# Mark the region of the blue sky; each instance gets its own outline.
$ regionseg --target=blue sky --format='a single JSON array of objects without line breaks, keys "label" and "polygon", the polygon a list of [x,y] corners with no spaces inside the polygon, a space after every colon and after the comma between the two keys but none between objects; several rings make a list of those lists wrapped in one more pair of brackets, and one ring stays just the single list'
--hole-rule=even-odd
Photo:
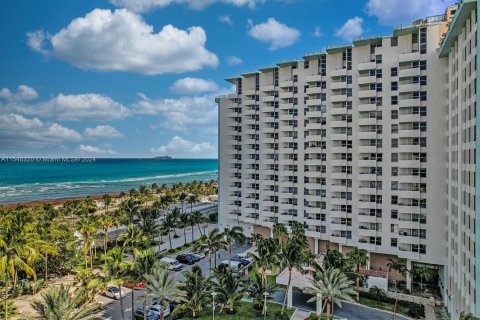
[{"label": "blue sky", "polygon": [[85,156],[108,157],[149,157],[166,154],[178,157],[217,157],[217,108],[214,102],[214,96],[229,92],[232,88],[222,79],[286,60],[299,59],[306,53],[318,52],[329,46],[343,44],[359,37],[390,34],[393,28],[427,15],[439,14],[455,0],[112,0],[51,0],[47,1],[17,0],[4,3],[0,16],[0,143],[0,156]]}]

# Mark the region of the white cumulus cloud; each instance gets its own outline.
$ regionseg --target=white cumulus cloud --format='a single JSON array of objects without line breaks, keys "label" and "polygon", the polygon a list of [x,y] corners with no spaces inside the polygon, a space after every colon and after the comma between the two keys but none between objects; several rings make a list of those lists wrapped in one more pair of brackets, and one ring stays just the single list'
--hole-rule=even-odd
[{"label": "white cumulus cloud", "polygon": [[366,12],[371,16],[374,16],[378,18],[380,25],[397,26],[401,24],[409,24],[417,19],[429,16],[443,14],[448,6],[455,4],[458,0],[369,0],[365,8]]},{"label": "white cumulus cloud", "polygon": [[336,30],[335,34],[336,36],[341,38],[346,41],[351,41],[358,37],[362,35],[364,31],[362,25],[363,23],[363,19],[359,17],[353,17],[355,18],[348,19],[342,27]]},{"label": "white cumulus cloud", "polygon": [[88,94],[59,94],[55,97],[47,101],[34,104],[10,103],[6,107],[16,112],[32,116],[36,116],[44,118],[49,118],[64,121],[79,121],[83,120],[100,121],[107,121],[124,118],[131,114],[128,108],[108,97],[100,94],[86,93]]},{"label": "white cumulus cloud", "polygon": [[198,10],[202,9],[207,6],[216,3],[222,3],[229,4],[237,6],[247,6],[250,8],[255,8],[256,4],[265,2],[265,0],[110,0],[111,3],[119,7],[123,7],[127,8],[132,11],[137,12],[145,12],[151,10],[155,8],[160,8],[168,6],[172,4],[186,4],[189,8]]},{"label": "white cumulus cloud", "polygon": [[174,155],[178,157],[217,157],[216,148],[208,142],[203,142],[197,143],[190,141],[184,139],[179,136],[175,136],[165,145],[161,146],[157,148],[151,148],[151,152],[155,154],[170,154]]},{"label": "white cumulus cloud", "polygon": [[171,130],[192,133],[192,132],[210,135],[217,135],[217,130],[218,108],[214,100],[216,93],[207,95],[190,97],[186,96],[175,99],[170,98],[166,99],[150,99],[146,96],[142,96],[140,101],[137,102],[132,110],[137,114],[156,115],[160,116],[160,120],[159,127]]},{"label": "white cumulus cloud", "polygon": [[323,32],[322,32],[320,27],[318,26],[316,26],[313,33],[311,34],[315,37],[318,38],[322,36],[323,36]]},{"label": "white cumulus cloud", "polygon": [[242,59],[236,56],[229,56],[226,58],[227,64],[232,65],[238,65],[243,63]]},{"label": "white cumulus cloud", "polygon": [[300,31],[294,28],[289,27],[286,25],[279,22],[274,18],[269,18],[267,21],[256,25],[253,24],[252,20],[248,20],[248,25],[249,29],[248,34],[252,37],[262,42],[270,44],[269,50],[273,51],[280,48],[285,47],[292,45],[297,41],[300,36]]},{"label": "white cumulus cloud", "polygon": [[78,141],[82,140],[81,134],[74,130],[63,126],[57,123],[46,123],[37,118],[27,118],[19,114],[9,113],[9,114],[0,114],[0,139],[2,148],[15,148],[19,147],[38,148],[43,148],[47,147],[58,146],[67,141]]},{"label": "white cumulus cloud", "polygon": [[218,85],[214,82],[210,80],[200,79],[202,78],[198,78],[186,77],[188,78],[183,78],[176,81],[170,88],[171,92],[186,94],[198,93],[215,91],[219,89]]},{"label": "white cumulus cloud", "polygon": [[42,31],[35,31],[27,34],[27,42],[32,50],[66,61],[81,69],[100,71],[123,71],[154,75],[168,73],[179,73],[199,70],[205,67],[217,67],[219,58],[205,48],[207,38],[204,29],[200,27],[191,27],[186,30],[179,29],[169,24],[164,26],[159,32],[155,34],[153,27],[145,22],[141,16],[124,9],[118,9],[114,11],[100,9],[96,9],[82,17],[76,18],[67,26],[54,35],[49,35]]},{"label": "white cumulus cloud", "polygon": [[98,126],[91,128],[87,128],[84,130],[84,134],[83,134],[85,138],[95,139],[98,138],[119,138],[123,137],[123,134],[113,127],[109,125],[101,125],[103,126]]},{"label": "white cumulus cloud", "polygon": [[28,86],[24,85],[19,85],[16,92],[12,92],[7,88],[2,88],[0,91],[0,98],[3,98],[7,100],[14,101],[24,101],[33,100],[37,98],[38,94],[36,90]]},{"label": "white cumulus cloud", "polygon": [[83,145],[83,144],[79,146],[80,151],[82,151],[88,153],[92,153],[102,155],[113,155],[118,153],[112,150],[113,149],[105,148],[101,148],[93,146],[87,145]]},{"label": "white cumulus cloud", "polygon": [[230,15],[220,15],[222,16],[218,16],[220,17],[218,18],[220,22],[225,23],[229,25],[233,25],[233,22]]}]

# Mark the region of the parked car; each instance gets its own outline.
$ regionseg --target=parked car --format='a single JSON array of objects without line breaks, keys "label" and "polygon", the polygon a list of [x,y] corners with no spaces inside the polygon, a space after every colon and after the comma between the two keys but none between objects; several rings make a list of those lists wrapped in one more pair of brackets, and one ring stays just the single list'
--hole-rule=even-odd
[{"label": "parked car", "polygon": [[192,265],[197,261],[194,257],[186,254],[181,254],[176,256],[176,260],[180,262],[181,263],[185,264]]},{"label": "parked car", "polygon": [[[134,314],[134,319],[137,320],[143,320],[145,312],[144,312],[143,308],[136,308]],[[159,318],[153,311],[147,310],[147,320],[158,320]]]},{"label": "parked car", "polygon": [[[160,304],[156,304],[151,306],[147,309],[152,312],[156,315],[156,316],[160,318],[161,306]],[[168,306],[163,308],[163,312],[164,318],[170,315],[170,307]]]},{"label": "parked car", "polygon": [[183,265],[177,260],[172,258],[166,257],[164,257],[160,259],[160,262],[166,263],[168,265],[167,269],[171,271],[178,271],[182,269],[183,267]]},{"label": "parked car", "polygon": [[123,285],[126,287],[131,288],[140,289],[138,288],[143,288],[145,285],[146,284],[142,281],[136,283],[132,283],[127,281],[125,281]]},{"label": "parked car", "polygon": [[202,259],[206,257],[206,253],[204,252],[192,252],[188,253],[191,254],[199,258],[200,259]]},{"label": "parked car", "polygon": [[120,292],[118,288],[116,287],[108,287],[106,291],[105,292],[105,296],[115,299],[120,299]]},{"label": "parked car", "polygon": [[[170,308],[170,312],[173,312],[177,305],[178,304],[174,302],[167,298],[166,297],[165,301],[168,302]],[[160,303],[160,299],[156,298],[153,298],[152,303],[152,305],[158,305]]]},{"label": "parked car", "polygon": [[189,253],[184,253],[194,259],[195,262],[197,262],[201,260],[202,258],[198,255],[192,252],[187,252]]},{"label": "parked car", "polygon": [[237,254],[233,257],[235,258],[239,258],[247,260],[251,263],[252,261],[253,263],[253,257],[249,256],[248,254],[242,253],[241,254]]},{"label": "parked car", "polygon": [[251,262],[249,260],[242,258],[236,257],[232,257],[231,259],[232,261],[236,261],[240,263],[240,267],[243,267],[249,265]]},{"label": "parked car", "polygon": [[[234,270],[240,269],[242,266],[241,262],[232,260],[230,263],[230,267]],[[227,268],[229,265],[229,261],[227,260],[225,260],[221,262],[220,265],[225,265]]]}]

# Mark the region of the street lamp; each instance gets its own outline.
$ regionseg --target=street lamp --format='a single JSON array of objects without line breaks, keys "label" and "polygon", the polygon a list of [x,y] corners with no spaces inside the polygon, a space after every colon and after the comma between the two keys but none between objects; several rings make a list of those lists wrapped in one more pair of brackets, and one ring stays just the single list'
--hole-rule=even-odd
[{"label": "street lamp", "polygon": [[216,297],[218,293],[214,291],[212,293],[211,291],[212,299],[212,320],[216,319],[215,318],[215,297]]},{"label": "street lamp", "polygon": [[263,307],[264,311],[263,309],[264,316],[264,320],[266,319],[266,312],[267,308],[266,301],[267,303],[267,298],[269,294],[268,292],[265,292],[263,293],[264,297],[264,309]]}]

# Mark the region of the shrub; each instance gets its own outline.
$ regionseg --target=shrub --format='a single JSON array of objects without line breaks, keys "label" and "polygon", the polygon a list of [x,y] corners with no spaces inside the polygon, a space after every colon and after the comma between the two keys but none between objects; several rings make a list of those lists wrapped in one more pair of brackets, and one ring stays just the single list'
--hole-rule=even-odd
[{"label": "shrub", "polygon": [[[16,316],[18,313],[17,307],[14,304],[12,300],[7,300],[7,304],[8,318],[10,318]],[[0,318],[5,318],[5,301],[3,300],[1,301],[0,302]]]},{"label": "shrub", "polygon": [[175,249],[170,249],[169,248],[168,253],[174,253],[175,251]]}]

